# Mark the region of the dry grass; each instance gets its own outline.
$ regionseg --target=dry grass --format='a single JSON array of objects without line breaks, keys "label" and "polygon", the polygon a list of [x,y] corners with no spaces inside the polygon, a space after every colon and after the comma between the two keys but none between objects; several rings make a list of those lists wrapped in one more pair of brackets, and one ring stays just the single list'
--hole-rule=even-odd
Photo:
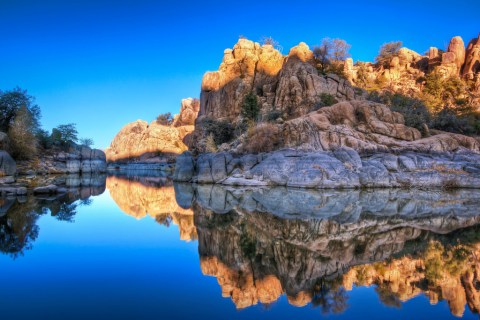
[{"label": "dry grass", "polygon": [[441,173],[452,174],[466,174],[466,172],[464,170],[460,169],[450,168],[443,165],[434,165],[432,168],[432,170],[437,171]]},{"label": "dry grass", "polygon": [[269,152],[278,149],[282,144],[282,139],[280,130],[277,125],[270,123],[259,123],[261,124],[251,125],[247,132],[247,140],[244,147],[244,150],[249,153],[254,153]]}]

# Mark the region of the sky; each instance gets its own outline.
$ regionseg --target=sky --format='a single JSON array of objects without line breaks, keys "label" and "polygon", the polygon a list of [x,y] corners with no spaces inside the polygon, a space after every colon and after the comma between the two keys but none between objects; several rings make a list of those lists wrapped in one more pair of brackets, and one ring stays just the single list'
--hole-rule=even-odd
[{"label": "sky", "polygon": [[115,134],[127,123],[140,119],[151,121],[164,112],[178,113],[182,98],[199,97],[202,76],[205,72],[217,70],[223,56],[224,49],[233,47],[241,35],[258,42],[264,36],[271,36],[279,42],[285,55],[295,45],[302,41],[312,46],[319,44],[324,37],[345,39],[352,46],[350,52],[354,60],[372,61],[383,43],[400,40],[408,48],[423,54],[431,46],[445,48],[453,36],[460,35],[466,43],[480,32],[480,0],[459,0],[447,5],[439,1],[362,1],[358,0],[328,1],[229,1],[71,0],[0,0],[0,90],[7,90],[19,86],[34,96],[42,111],[42,126],[48,130],[63,123],[76,123],[80,137],[92,138],[98,148],[107,148]]}]

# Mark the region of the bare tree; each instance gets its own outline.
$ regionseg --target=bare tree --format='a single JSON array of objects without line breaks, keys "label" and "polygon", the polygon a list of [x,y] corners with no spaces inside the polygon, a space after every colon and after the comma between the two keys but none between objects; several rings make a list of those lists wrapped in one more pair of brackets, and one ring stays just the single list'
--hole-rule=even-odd
[{"label": "bare tree", "polygon": [[349,50],[352,46],[345,41],[345,40],[337,38],[333,39],[328,38],[324,38],[319,46],[315,46],[313,50],[314,56],[317,62],[319,70],[323,73],[332,72],[337,73],[341,71],[340,64],[343,64],[343,61],[349,57],[350,57]]},{"label": "bare tree", "polygon": [[385,66],[390,63],[393,57],[397,56],[399,51],[403,44],[401,41],[393,41],[395,42],[391,42],[383,44],[380,48],[379,54],[378,55],[375,59],[376,62],[383,66]]}]

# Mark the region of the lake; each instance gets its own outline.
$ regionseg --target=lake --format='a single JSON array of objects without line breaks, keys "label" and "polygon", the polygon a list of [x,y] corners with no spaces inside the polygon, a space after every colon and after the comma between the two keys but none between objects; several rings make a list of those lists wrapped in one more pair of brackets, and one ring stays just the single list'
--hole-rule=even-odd
[{"label": "lake", "polygon": [[176,184],[160,174],[121,173],[117,175],[73,179],[69,193],[59,196],[0,199],[0,270],[2,319],[315,319],[323,317],[337,319],[446,319],[455,318],[478,319],[480,298],[480,190],[434,191],[391,189],[332,191],[274,188],[252,189],[206,185]]}]

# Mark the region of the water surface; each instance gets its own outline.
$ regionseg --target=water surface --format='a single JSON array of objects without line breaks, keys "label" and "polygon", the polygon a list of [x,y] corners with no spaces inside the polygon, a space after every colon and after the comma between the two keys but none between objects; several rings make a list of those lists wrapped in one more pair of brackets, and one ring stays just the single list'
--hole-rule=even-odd
[{"label": "water surface", "polygon": [[100,178],[96,182],[81,180],[71,184],[71,192],[61,197],[2,199],[0,205],[0,280],[2,284],[0,303],[4,319],[199,319],[315,319],[319,318],[352,319],[356,318],[385,319],[426,318],[448,319],[459,317],[477,319],[480,306],[479,263],[477,259],[480,253],[480,191],[460,190],[454,192],[393,190],[359,191],[319,191],[279,188],[255,189],[251,190],[210,186],[174,185],[167,177],[130,174]]}]

